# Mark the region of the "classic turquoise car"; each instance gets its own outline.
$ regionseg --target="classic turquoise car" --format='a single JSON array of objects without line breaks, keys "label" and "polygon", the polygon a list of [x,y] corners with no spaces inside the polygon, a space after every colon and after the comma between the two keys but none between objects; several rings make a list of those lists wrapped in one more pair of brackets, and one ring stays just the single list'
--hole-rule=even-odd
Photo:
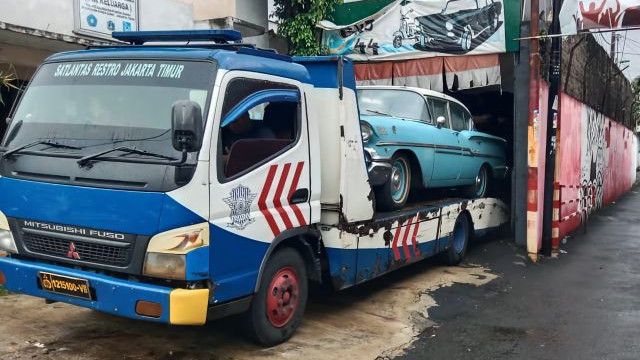
[{"label": "classic turquoise car", "polygon": [[396,210],[405,206],[411,190],[419,187],[428,188],[463,187],[467,196],[474,198],[486,196],[493,180],[504,179],[508,172],[505,153],[506,140],[475,130],[470,111],[461,103],[452,97],[433,91],[417,88],[393,86],[363,86],[358,88],[358,102],[360,114],[362,135],[368,161],[370,180],[375,190],[378,210]]}]

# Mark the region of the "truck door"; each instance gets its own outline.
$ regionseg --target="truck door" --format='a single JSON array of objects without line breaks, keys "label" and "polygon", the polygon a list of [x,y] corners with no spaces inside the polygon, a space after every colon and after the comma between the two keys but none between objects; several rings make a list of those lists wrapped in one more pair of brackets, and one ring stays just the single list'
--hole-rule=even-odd
[{"label": "truck door", "polygon": [[310,165],[307,122],[303,89],[293,81],[272,76],[245,72],[231,72],[226,75],[221,84],[211,145],[212,165],[210,175],[211,239],[210,272],[216,286],[216,300],[223,301],[251,294],[255,288],[256,280],[263,258],[274,239],[282,234],[307,225],[311,221]]},{"label": "truck door", "polygon": [[442,116],[446,119],[445,125],[440,126],[434,138],[435,151],[434,158],[434,164],[432,180],[436,186],[439,181],[450,181],[458,178],[460,169],[459,162],[461,153],[458,136],[459,134],[451,128],[451,122],[449,110],[448,101],[430,97],[429,101],[432,108],[435,119]]}]

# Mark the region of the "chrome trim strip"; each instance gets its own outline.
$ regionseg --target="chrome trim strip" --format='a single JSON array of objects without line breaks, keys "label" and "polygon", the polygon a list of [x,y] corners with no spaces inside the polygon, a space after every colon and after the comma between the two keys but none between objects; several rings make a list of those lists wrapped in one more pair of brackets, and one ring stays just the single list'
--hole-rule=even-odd
[{"label": "chrome trim strip", "polygon": [[62,239],[72,241],[78,241],[96,244],[116,247],[123,248],[128,248],[131,244],[123,242],[114,241],[98,239],[81,236],[65,234],[27,228],[21,228],[22,232],[31,234],[44,236]]}]

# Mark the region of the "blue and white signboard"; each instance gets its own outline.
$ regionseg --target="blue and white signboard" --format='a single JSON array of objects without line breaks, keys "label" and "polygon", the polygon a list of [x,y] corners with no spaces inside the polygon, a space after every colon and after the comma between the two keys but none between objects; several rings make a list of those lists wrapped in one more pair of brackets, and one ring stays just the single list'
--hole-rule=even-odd
[{"label": "blue and white signboard", "polygon": [[86,35],[103,38],[111,39],[111,33],[115,31],[134,31],[138,30],[139,18],[139,0],[75,0],[75,32]]}]

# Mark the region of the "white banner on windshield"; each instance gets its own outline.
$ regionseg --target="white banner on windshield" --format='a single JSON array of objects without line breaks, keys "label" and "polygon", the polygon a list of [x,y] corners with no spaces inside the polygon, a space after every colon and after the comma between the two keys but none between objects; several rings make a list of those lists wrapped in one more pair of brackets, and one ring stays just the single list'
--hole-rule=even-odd
[{"label": "white banner on windshield", "polygon": [[327,21],[320,22],[319,27],[323,29],[323,45],[333,54],[346,55],[355,60],[380,60],[405,59],[435,56],[498,53],[505,52],[505,33],[503,4],[502,0],[397,0],[380,11],[356,23],[344,26],[339,26]]},{"label": "white banner on windshield", "polygon": [[640,0],[564,0],[560,15],[561,29],[563,34],[575,34],[580,31],[584,31],[594,29],[620,29],[640,26]]}]

